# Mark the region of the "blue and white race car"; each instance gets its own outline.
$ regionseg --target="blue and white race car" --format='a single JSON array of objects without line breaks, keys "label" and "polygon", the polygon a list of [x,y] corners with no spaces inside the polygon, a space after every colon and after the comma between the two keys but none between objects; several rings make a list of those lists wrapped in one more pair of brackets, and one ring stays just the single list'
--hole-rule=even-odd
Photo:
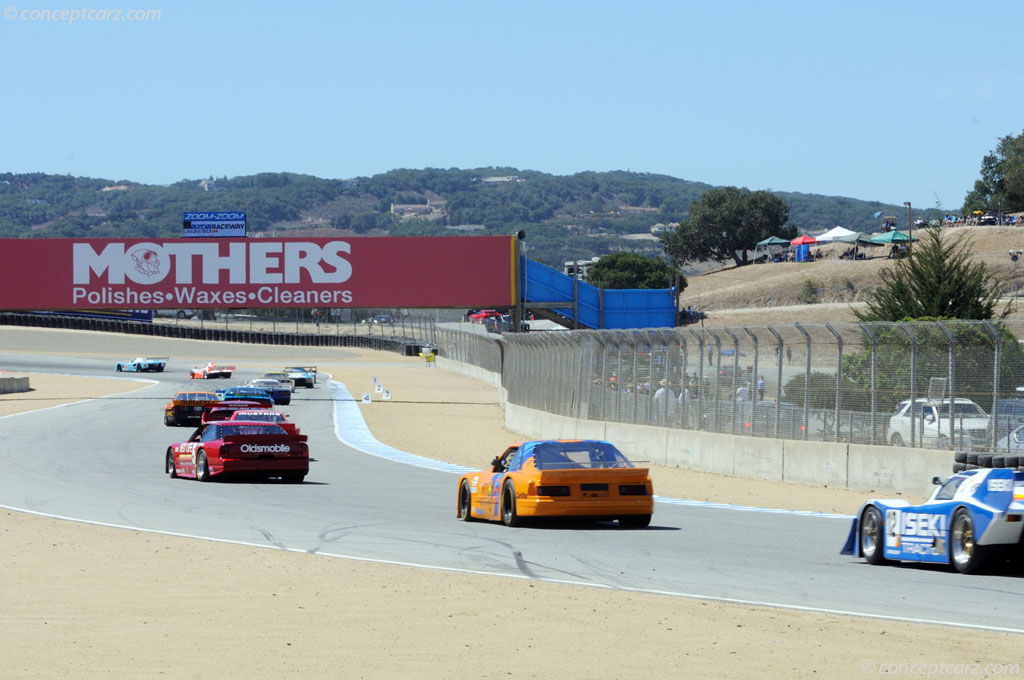
[{"label": "blue and white race car", "polygon": [[129,361],[117,362],[115,370],[118,372],[163,372],[165,368],[168,357],[137,357]]},{"label": "blue and white race car", "polygon": [[303,386],[309,388],[315,388],[317,370],[315,366],[292,366],[284,368],[284,372],[293,380],[295,387]]},{"label": "blue and white race car", "polygon": [[900,561],[951,564],[961,573],[972,573],[982,569],[988,560],[1002,550],[1020,545],[1024,521],[1024,473],[1007,468],[979,469],[958,472],[943,482],[936,477],[934,481],[938,486],[927,501],[917,506],[900,499],[870,500],[861,507],[854,520],[842,554],[861,556],[870,564]]}]

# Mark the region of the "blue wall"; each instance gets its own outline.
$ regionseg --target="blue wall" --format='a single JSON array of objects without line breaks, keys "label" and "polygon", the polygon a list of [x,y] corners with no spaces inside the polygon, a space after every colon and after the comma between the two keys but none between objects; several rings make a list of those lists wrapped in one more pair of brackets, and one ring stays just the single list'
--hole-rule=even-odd
[{"label": "blue wall", "polygon": [[[581,326],[594,329],[618,329],[664,327],[675,327],[674,293],[672,289],[602,290],[581,281],[578,285],[578,321]],[[522,257],[521,262],[521,292],[527,302],[547,301],[556,302],[566,302],[567,306],[555,306],[548,308],[569,319],[573,319],[573,277],[535,261]],[[603,293],[603,323],[601,316],[601,299]]]}]

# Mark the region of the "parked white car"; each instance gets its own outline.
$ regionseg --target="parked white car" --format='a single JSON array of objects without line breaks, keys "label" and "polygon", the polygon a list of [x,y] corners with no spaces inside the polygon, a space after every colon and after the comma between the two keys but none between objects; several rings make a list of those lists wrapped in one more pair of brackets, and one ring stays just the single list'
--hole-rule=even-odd
[{"label": "parked white car", "polygon": [[[895,446],[908,446],[912,444],[922,448],[948,448],[950,431],[950,400],[932,401],[924,398],[914,399],[913,405],[909,400],[901,402],[890,420],[888,434],[889,442]],[[952,428],[957,449],[970,448],[971,442],[984,443],[989,438],[990,417],[978,404],[967,398],[958,398],[953,401]],[[912,420],[914,433],[911,438]]]},{"label": "parked white car", "polygon": [[994,452],[995,455],[1010,453],[1008,454],[1018,455],[1024,453],[1024,425],[1021,425],[1010,432],[1007,437],[1002,438],[996,445]]}]

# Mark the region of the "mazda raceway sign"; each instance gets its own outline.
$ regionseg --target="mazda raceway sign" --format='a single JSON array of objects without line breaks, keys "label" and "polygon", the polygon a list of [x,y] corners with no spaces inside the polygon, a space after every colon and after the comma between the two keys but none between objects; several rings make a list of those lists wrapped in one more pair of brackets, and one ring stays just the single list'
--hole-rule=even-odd
[{"label": "mazda raceway sign", "polygon": [[302,307],[431,307],[510,306],[516,303],[515,239],[507,236],[471,237],[359,237],[340,239],[129,239],[0,239],[0,309],[103,309]]}]

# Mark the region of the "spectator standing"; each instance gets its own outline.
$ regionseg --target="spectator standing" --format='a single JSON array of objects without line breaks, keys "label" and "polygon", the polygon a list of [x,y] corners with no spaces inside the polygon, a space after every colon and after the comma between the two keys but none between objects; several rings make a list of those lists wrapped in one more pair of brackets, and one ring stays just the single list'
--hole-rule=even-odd
[{"label": "spectator standing", "polygon": [[663,379],[658,382],[659,387],[655,392],[653,397],[654,405],[653,422],[658,423],[664,418],[666,423],[672,423],[675,419],[675,411],[678,399],[673,389]]},{"label": "spectator standing", "polygon": [[757,383],[758,400],[763,402],[765,395],[765,382],[763,376],[759,376]]},{"label": "spectator standing", "polygon": [[736,396],[737,401],[750,401],[750,393],[749,388],[745,383],[737,389]]}]

